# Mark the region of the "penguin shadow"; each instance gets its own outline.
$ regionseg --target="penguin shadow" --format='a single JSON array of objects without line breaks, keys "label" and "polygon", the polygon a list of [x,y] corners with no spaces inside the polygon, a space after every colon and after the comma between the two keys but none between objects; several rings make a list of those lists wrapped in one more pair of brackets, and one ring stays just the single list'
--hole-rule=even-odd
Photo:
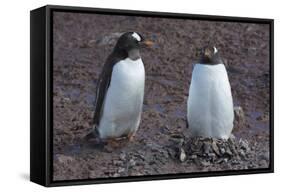
[{"label": "penguin shadow", "polygon": [[19,176],[21,179],[28,181],[30,180],[30,175],[27,173],[20,173]]},{"label": "penguin shadow", "polygon": [[112,141],[110,140],[102,140],[98,138],[94,138],[90,139],[83,137],[76,139],[73,143],[73,144],[65,148],[65,152],[72,155],[92,153],[93,151],[98,152],[96,151],[102,152],[106,152],[110,153],[117,150],[121,150],[127,147],[130,141],[124,137],[117,140]]}]

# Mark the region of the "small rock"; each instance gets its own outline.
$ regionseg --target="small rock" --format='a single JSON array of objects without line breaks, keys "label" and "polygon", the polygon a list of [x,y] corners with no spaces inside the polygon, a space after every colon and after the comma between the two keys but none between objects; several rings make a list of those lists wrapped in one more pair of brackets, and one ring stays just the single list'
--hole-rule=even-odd
[{"label": "small rock", "polygon": [[245,115],[243,110],[241,106],[236,106],[232,109],[234,109],[235,121],[239,122],[238,123],[238,124],[245,123]]},{"label": "small rock", "polygon": [[119,157],[122,161],[125,161],[126,159],[126,154],[125,153],[121,153]]},{"label": "small rock", "polygon": [[234,144],[236,137],[232,134],[231,134],[228,140],[231,144]]},{"label": "small rock", "polygon": [[149,165],[153,165],[157,163],[153,160],[149,162]]},{"label": "small rock", "polygon": [[183,140],[182,135],[178,133],[171,133],[170,137],[171,135],[171,138],[179,140]]},{"label": "small rock", "polygon": [[220,148],[220,152],[222,155],[225,154],[226,150],[224,148]]},{"label": "small rock", "polygon": [[259,163],[259,165],[263,167],[267,167],[268,166],[268,162],[265,160],[261,160]]},{"label": "small rock", "polygon": [[115,150],[114,149],[111,145],[106,145],[105,144],[104,149],[107,153],[111,153]]},{"label": "small rock", "polygon": [[201,149],[203,144],[201,140],[201,138],[197,138],[195,141],[194,139],[191,146],[191,150],[194,152],[201,152]]},{"label": "small rock", "polygon": [[121,167],[118,169],[118,173],[121,173],[125,172],[125,168]]},{"label": "small rock", "polygon": [[220,154],[219,149],[216,143],[217,142],[212,142],[212,148],[215,153],[219,156]]},{"label": "small rock", "polygon": [[213,159],[214,158],[216,157],[216,154],[214,153],[209,153],[208,156]]},{"label": "small rock", "polygon": [[216,163],[219,164],[223,162],[223,158],[218,158],[220,159],[217,159]]},{"label": "small rock", "polygon": [[161,153],[167,160],[169,157],[169,151],[167,150],[163,151]]},{"label": "small rock", "polygon": [[234,142],[229,145],[229,149],[231,150],[232,154],[237,154],[237,150],[235,146],[235,143]]},{"label": "small rock", "polygon": [[136,157],[142,160],[143,161],[147,160],[146,159],[144,155],[140,154],[135,154],[135,158]]},{"label": "small rock", "polygon": [[197,157],[197,155],[193,154],[192,156],[191,154],[191,159],[196,159]]},{"label": "small rock", "polygon": [[134,167],[136,165],[136,161],[134,159],[130,159],[129,163],[129,167]]},{"label": "small rock", "polygon": [[210,152],[211,147],[209,142],[204,142],[204,143],[203,147],[204,151],[205,154],[209,154]]},{"label": "small rock", "polygon": [[227,148],[225,152],[227,155],[232,156],[233,154],[230,149],[231,148]]},{"label": "small rock", "polygon": [[113,164],[118,166],[122,165],[123,162],[119,160],[113,160]]},{"label": "small rock", "polygon": [[202,161],[201,164],[202,165],[206,167],[206,166],[210,166],[210,162],[206,161]]},{"label": "small rock", "polygon": [[241,163],[237,160],[235,160],[231,161],[232,166],[233,165],[237,165]]},{"label": "small rock", "polygon": [[57,155],[58,161],[60,163],[65,164],[69,163],[73,161],[73,158],[69,156],[63,155]]},{"label": "small rock", "polygon": [[170,148],[169,147],[167,152],[170,157],[175,158],[177,154],[175,150]]},{"label": "small rock", "polygon": [[260,155],[259,156],[260,161],[261,160],[265,160],[268,161],[269,159],[269,153],[264,153]]},{"label": "small rock", "polygon": [[89,171],[89,178],[96,178],[96,176],[95,171]]},{"label": "small rock", "polygon": [[120,177],[120,174],[119,173],[115,173],[111,176],[114,177]]},{"label": "small rock", "polygon": [[246,155],[244,151],[242,150],[240,150],[239,153],[241,158],[244,159],[246,158]]},{"label": "small rock", "polygon": [[268,114],[264,114],[256,118],[256,120],[261,121],[265,122],[263,121],[269,121],[269,115]]},{"label": "small rock", "polygon": [[241,139],[239,141],[240,146],[241,144],[241,149],[243,149],[247,152],[251,150],[250,149],[247,141],[245,141]]},{"label": "small rock", "polygon": [[187,156],[186,155],[185,150],[184,152],[183,148],[180,149],[180,154],[179,158],[181,162],[184,162],[185,161]]}]

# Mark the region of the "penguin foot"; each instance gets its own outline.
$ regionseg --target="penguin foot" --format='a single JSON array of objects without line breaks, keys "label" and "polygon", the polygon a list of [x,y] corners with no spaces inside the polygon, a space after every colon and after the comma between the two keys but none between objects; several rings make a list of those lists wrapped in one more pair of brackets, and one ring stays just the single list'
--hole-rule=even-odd
[{"label": "penguin foot", "polygon": [[116,148],[120,147],[120,143],[119,140],[115,139],[108,139],[107,141],[107,145],[112,146],[110,147]]},{"label": "penguin foot", "polygon": [[112,151],[112,150],[117,148],[121,148],[127,145],[129,141],[130,142],[133,141],[134,135],[136,134],[128,134],[130,135],[118,138],[114,138],[106,139],[106,143],[105,148],[107,151]]},{"label": "penguin foot", "polygon": [[129,142],[132,142],[134,139],[135,133],[130,133],[130,135],[129,133],[127,137]]},{"label": "penguin foot", "polygon": [[99,139],[99,134],[97,130],[98,129],[95,129],[89,133],[85,136],[84,135],[84,140],[89,141],[93,139]]},{"label": "penguin foot", "polygon": [[99,137],[98,131],[95,129],[83,137],[81,143],[85,146],[90,148],[103,149],[106,144],[106,141],[105,141]]},{"label": "penguin foot", "polygon": [[122,139],[117,138],[114,138],[110,139],[106,139],[105,143],[104,148],[107,152],[111,152],[117,149],[122,147],[122,142],[120,140]]}]

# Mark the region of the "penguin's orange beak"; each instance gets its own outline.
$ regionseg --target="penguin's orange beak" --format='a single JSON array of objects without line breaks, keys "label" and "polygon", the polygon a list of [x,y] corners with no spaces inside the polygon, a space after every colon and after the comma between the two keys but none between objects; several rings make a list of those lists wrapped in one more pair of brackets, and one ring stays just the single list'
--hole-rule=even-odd
[{"label": "penguin's orange beak", "polygon": [[155,44],[153,42],[149,40],[146,40],[141,43],[146,47],[151,47]]}]

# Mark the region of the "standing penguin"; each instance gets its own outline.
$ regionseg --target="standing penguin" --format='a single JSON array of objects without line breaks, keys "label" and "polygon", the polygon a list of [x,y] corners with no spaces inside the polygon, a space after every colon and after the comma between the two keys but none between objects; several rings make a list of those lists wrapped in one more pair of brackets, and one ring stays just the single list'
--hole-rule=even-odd
[{"label": "standing penguin", "polygon": [[234,114],[233,107],[233,103],[230,85],[226,69],[216,47],[208,45],[199,52],[200,58],[199,63],[195,65],[193,70],[187,106],[187,117],[192,136],[198,136],[215,138],[228,139],[232,131],[233,127]]},{"label": "standing penguin", "polygon": [[140,48],[144,45],[148,46],[152,45],[152,41],[145,41],[141,35],[135,32],[125,32],[118,40],[112,52],[108,57],[100,75],[98,81],[96,93],[96,105],[94,115],[94,131],[98,136],[101,139],[113,140],[122,137],[128,137],[130,141],[138,129],[140,122],[143,103],[145,80],[145,69],[140,54]]}]

